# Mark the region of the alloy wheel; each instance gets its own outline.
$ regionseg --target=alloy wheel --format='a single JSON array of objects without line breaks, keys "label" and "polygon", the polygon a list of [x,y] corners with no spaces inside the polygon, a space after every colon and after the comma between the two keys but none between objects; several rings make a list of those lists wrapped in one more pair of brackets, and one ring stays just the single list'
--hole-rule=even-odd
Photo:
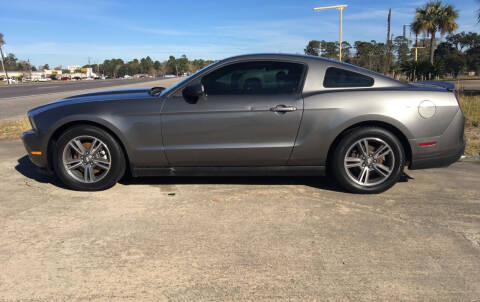
[{"label": "alloy wheel", "polygon": [[65,146],[63,151],[62,158],[63,164],[65,169],[70,176],[77,181],[84,183],[94,183],[103,179],[108,173],[112,164],[110,151],[105,143],[96,137],[90,136],[77,136],[69,141]]},{"label": "alloy wheel", "polygon": [[368,137],[355,141],[347,150],[344,160],[344,168],[349,178],[355,183],[362,186],[373,186],[381,184],[388,179],[394,170],[395,158],[393,151],[390,145],[380,138]]}]

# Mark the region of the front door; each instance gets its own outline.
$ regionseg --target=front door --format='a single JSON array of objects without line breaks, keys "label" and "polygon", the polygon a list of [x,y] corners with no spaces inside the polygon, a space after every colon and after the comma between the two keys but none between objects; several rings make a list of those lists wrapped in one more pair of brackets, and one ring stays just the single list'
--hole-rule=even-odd
[{"label": "front door", "polygon": [[305,70],[304,65],[298,63],[271,61],[247,61],[219,67],[193,81],[201,81],[206,93],[195,102],[188,100],[182,96],[182,91],[178,91],[166,99],[162,112],[162,134],[167,158],[171,166],[259,166],[286,165],[295,142],[303,111],[303,101],[301,90]]}]

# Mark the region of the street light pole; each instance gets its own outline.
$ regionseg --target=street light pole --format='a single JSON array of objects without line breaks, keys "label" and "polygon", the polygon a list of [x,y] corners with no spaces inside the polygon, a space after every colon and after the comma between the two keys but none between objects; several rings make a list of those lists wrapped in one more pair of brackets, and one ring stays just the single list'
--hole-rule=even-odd
[{"label": "street light pole", "polygon": [[4,71],[6,78],[7,85],[10,84],[10,79],[8,75],[8,73],[5,66],[5,59],[2,48],[2,45],[0,45],[0,51],[2,67]]},{"label": "street light pole", "polygon": [[342,22],[343,16],[343,9],[348,6],[346,5],[335,5],[333,6],[317,7],[313,9],[315,10],[319,10],[330,9],[334,8],[339,10],[339,61],[342,61],[342,26],[343,20]]}]

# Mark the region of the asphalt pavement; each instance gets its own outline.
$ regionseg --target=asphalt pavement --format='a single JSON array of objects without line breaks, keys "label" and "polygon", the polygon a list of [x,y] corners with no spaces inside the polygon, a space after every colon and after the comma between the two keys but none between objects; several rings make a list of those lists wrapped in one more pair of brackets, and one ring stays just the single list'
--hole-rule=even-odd
[{"label": "asphalt pavement", "polygon": [[[77,81],[69,83],[62,83],[59,81],[58,85],[54,83],[40,84],[24,85],[6,87],[4,86],[0,87],[0,120],[14,120],[24,117],[29,109],[63,98],[77,94],[104,90],[134,88],[160,86],[167,87],[178,81],[181,78],[168,78],[166,79],[145,79],[111,80],[105,80]],[[4,97],[9,94],[12,97]],[[7,91],[7,94],[2,93]],[[35,92],[35,94],[29,94]]]},{"label": "asphalt pavement", "polygon": [[38,173],[28,159],[20,141],[2,141],[0,145],[0,269],[0,301],[472,301],[480,301],[480,192],[479,188],[480,162],[459,162],[448,168],[408,171],[403,180],[387,192],[377,195],[355,195],[342,192],[325,177],[159,178],[127,179],[109,190],[101,192],[77,192],[64,189],[56,179]]},{"label": "asphalt pavement", "polygon": [[54,81],[26,84],[4,85],[0,86],[0,98],[7,98],[27,96],[38,95],[50,93],[54,93],[71,91],[89,89],[98,89],[131,84],[139,84],[160,80],[156,78],[141,78],[135,79],[119,79],[97,80],[64,81]]},{"label": "asphalt pavement", "polygon": [[478,93],[480,90],[480,80],[459,80],[455,81],[450,81],[455,84],[455,88],[459,90],[462,90],[468,92],[473,92]]}]

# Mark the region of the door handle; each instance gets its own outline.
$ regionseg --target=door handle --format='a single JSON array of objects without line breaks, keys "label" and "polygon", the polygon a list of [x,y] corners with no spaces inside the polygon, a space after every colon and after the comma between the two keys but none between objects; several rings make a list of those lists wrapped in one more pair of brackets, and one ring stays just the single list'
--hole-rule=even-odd
[{"label": "door handle", "polygon": [[296,107],[292,106],[281,105],[277,105],[277,106],[270,108],[270,111],[279,112],[289,112],[296,111],[297,109]]}]

